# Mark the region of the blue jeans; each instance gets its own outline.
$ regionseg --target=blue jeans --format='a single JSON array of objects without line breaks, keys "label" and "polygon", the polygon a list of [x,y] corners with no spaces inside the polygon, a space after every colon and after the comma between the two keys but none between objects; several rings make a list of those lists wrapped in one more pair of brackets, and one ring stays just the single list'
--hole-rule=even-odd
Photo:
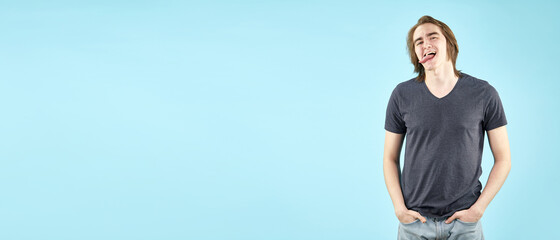
[{"label": "blue jeans", "polygon": [[448,224],[444,223],[446,219],[438,219],[429,217],[425,217],[427,221],[424,223],[417,219],[414,222],[406,224],[399,222],[398,235],[398,240],[415,240],[417,239],[426,240],[484,240],[481,222],[480,221],[472,223],[462,221],[457,219]]}]

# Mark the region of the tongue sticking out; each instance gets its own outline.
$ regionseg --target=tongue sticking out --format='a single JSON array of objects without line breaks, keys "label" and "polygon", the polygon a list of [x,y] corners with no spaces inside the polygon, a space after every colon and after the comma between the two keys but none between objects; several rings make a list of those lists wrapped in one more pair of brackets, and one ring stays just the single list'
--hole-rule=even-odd
[{"label": "tongue sticking out", "polygon": [[431,59],[436,55],[434,54],[429,54],[427,55],[423,58],[423,59],[418,62],[420,63],[424,63]]}]

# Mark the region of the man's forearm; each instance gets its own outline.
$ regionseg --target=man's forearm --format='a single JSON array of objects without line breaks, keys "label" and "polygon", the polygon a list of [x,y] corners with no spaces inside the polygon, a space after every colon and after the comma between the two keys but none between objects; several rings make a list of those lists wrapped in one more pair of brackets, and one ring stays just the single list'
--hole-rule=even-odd
[{"label": "man's forearm", "polygon": [[471,208],[477,209],[482,214],[498,192],[504,183],[510,171],[511,167],[511,162],[509,158],[505,159],[501,159],[496,161],[491,171],[486,185],[484,189],[479,198]]},{"label": "man's forearm", "polygon": [[406,209],[406,207],[402,193],[401,186],[400,188],[399,171],[400,173],[399,164],[394,160],[388,159],[384,159],[383,163],[383,167],[386,186],[392,200],[394,206],[395,212]]}]

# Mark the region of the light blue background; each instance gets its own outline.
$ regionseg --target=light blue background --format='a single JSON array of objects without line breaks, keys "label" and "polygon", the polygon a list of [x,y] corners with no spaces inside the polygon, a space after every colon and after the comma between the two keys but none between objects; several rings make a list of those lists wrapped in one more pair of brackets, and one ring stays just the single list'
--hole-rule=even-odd
[{"label": "light blue background", "polygon": [[[383,177],[382,164],[385,110],[390,93],[397,84],[414,76],[406,51],[405,33],[425,13],[449,24],[459,42],[458,69],[489,82],[498,90],[506,110],[512,154],[512,169],[506,182],[481,219],[487,239],[552,239],[558,226],[558,151],[560,86],[558,82],[560,25],[559,4],[538,1],[489,3],[485,1],[457,2],[396,1],[390,4],[367,1],[118,1],[2,1],[0,5],[0,140],[0,239],[396,239],[398,223]],[[481,181],[485,184],[494,161],[486,140]]]}]

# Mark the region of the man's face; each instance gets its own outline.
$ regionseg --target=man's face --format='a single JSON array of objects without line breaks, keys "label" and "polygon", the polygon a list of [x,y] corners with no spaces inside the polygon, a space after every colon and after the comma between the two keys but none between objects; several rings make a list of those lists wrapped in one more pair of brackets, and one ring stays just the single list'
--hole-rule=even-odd
[{"label": "man's face", "polygon": [[417,27],[414,32],[413,37],[414,44],[414,48],[416,55],[420,62],[423,66],[426,71],[434,70],[440,66],[448,60],[447,55],[446,40],[439,27],[431,23],[426,23]]}]

